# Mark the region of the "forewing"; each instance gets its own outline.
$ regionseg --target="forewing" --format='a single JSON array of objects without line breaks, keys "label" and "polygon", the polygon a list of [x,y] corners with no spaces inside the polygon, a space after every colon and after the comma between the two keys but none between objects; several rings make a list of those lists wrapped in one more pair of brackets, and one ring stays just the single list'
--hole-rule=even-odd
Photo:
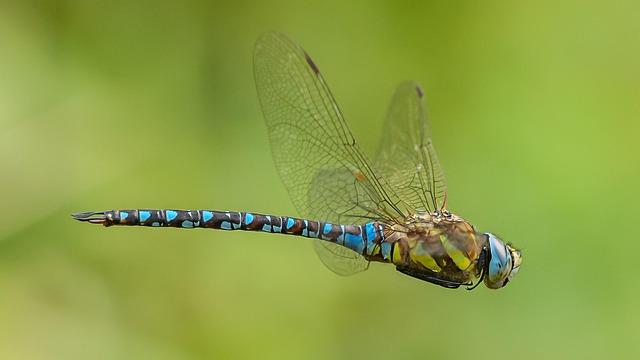
[{"label": "forewing", "polygon": [[362,223],[372,218],[392,222],[405,216],[398,208],[396,197],[381,179],[377,178],[363,153],[357,145],[326,83],[315,64],[304,50],[285,36],[277,33],[267,33],[258,40],[254,54],[254,70],[257,89],[269,134],[275,165],[300,215],[318,220],[339,223],[349,217],[352,223]]},{"label": "forewing", "polygon": [[[254,71],[257,90],[268,131],[275,164],[281,178],[301,216],[324,222],[360,224],[373,220],[391,223],[405,218],[398,205],[397,197],[381,178],[376,177],[369,162],[357,145],[330,91],[317,66],[303,49],[282,34],[268,33],[260,38],[256,44],[254,55]],[[349,275],[366,269],[369,263],[362,255],[341,246],[317,240],[314,245],[321,260],[330,269],[339,275]]]},{"label": "forewing", "polygon": [[444,209],[446,200],[446,180],[440,165],[432,142],[430,129],[425,114],[423,91],[417,82],[409,81],[400,84],[395,93],[388,109],[387,116],[383,132],[383,138],[379,146],[374,164],[377,172],[390,184],[402,201],[410,206],[416,211],[431,211]]}]

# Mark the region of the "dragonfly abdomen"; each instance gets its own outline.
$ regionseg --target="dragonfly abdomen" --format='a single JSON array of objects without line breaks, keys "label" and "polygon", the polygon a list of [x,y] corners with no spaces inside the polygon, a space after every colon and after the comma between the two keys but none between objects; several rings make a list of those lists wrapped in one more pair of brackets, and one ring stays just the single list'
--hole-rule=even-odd
[{"label": "dragonfly abdomen", "polygon": [[249,212],[220,211],[210,210],[181,210],[159,209],[130,209],[126,210],[115,210],[100,212],[90,212],[74,214],[76,220],[109,226],[119,225],[132,226],[191,228],[206,228],[224,230],[234,230],[257,231],[307,237],[326,241],[344,246],[360,254],[369,256],[380,254],[386,259],[390,257],[391,248],[389,244],[384,242],[384,235],[383,226],[377,222],[373,222],[362,225],[342,225],[284,216],[267,215]]}]

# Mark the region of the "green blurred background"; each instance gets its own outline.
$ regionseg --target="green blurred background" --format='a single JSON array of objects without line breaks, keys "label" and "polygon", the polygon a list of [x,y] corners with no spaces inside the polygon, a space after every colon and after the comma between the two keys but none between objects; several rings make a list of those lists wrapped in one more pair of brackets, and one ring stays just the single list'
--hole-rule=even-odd
[{"label": "green blurred background", "polygon": [[[423,2],[321,1],[305,3],[290,1],[181,1],[2,1],[0,16],[0,359],[27,359],[378,358],[471,359],[632,357],[640,352],[640,288],[637,284],[639,147],[640,83],[640,5],[636,2],[539,1],[529,4],[493,1]],[[470,219],[479,229],[493,231],[524,249],[524,263],[516,280],[503,290],[449,291],[398,274],[391,266],[377,265],[354,277],[338,277],[324,268],[306,240],[252,233],[115,228],[107,229],[75,223],[68,215],[77,211],[148,207],[246,210],[279,214],[296,214],[271,162],[268,142],[252,79],[252,44],[263,31],[282,30],[304,46],[320,66],[361,145],[370,153],[377,144],[388,99],[400,80],[415,79],[425,87],[436,147],[448,178],[450,209]]]}]

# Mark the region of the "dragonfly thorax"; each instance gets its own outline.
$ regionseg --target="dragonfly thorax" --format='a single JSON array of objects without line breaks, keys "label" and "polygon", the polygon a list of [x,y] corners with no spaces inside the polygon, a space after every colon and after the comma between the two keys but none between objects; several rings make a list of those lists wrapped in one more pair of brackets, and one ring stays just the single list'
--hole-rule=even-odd
[{"label": "dragonfly thorax", "polygon": [[479,277],[482,269],[482,263],[478,266],[481,253],[486,247],[486,237],[477,234],[471,225],[462,218],[454,214],[443,212],[419,213],[408,217],[402,226],[395,227],[396,232],[392,235],[395,242],[393,261],[398,270],[415,277],[449,287],[457,287],[463,284],[470,285]]}]

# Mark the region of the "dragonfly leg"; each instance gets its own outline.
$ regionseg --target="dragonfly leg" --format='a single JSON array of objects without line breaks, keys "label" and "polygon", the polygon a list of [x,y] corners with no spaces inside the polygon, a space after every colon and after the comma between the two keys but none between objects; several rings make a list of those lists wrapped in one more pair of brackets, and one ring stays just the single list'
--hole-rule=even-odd
[{"label": "dragonfly leg", "polygon": [[397,266],[396,270],[404,274],[426,281],[446,288],[455,289],[465,284],[458,282],[444,279],[440,278],[434,273],[430,273],[422,270],[416,269],[406,266]]}]

